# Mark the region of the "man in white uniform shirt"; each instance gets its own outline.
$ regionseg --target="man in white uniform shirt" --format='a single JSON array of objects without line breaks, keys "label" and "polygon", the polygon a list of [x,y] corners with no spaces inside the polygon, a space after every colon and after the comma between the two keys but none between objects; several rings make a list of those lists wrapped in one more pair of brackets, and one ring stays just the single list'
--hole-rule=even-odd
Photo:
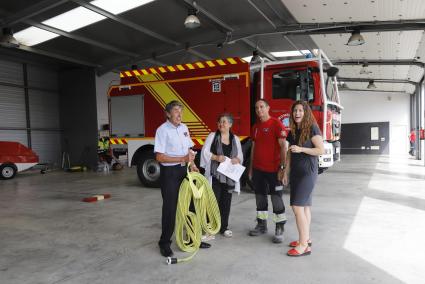
[{"label": "man in white uniform shirt", "polygon": [[[186,176],[186,167],[190,161],[190,171],[199,171],[194,162],[195,154],[190,148],[194,145],[190,137],[188,127],[182,123],[182,113],[183,107],[181,103],[177,101],[171,101],[165,107],[167,119],[156,131],[154,151],[156,154],[156,159],[160,164],[160,175],[161,193],[163,201],[162,214],[162,233],[159,242],[160,252],[163,256],[168,257],[173,255],[170,245],[172,236],[174,231],[176,211],[180,184]],[[210,244],[200,244],[204,248]]]}]

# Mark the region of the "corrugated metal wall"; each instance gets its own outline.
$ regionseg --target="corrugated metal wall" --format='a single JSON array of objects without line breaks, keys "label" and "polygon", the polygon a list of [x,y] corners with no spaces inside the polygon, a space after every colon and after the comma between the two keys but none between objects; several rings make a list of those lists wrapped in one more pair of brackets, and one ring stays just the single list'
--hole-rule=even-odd
[{"label": "corrugated metal wall", "polygon": [[0,59],[0,81],[3,83],[9,83],[19,85],[23,85],[24,80],[23,77],[24,76],[23,71],[23,65],[20,63],[18,63],[7,61]]},{"label": "corrugated metal wall", "polygon": [[58,71],[43,67],[23,64],[0,59],[0,140],[7,141],[16,141],[32,148],[40,158],[40,162],[52,164],[56,166],[60,164],[61,152],[61,132],[59,115]]},{"label": "corrugated metal wall", "polygon": [[25,101],[24,90],[23,88],[4,86],[0,86],[0,126],[2,127],[9,128],[10,130],[18,128],[26,128],[26,114]]}]

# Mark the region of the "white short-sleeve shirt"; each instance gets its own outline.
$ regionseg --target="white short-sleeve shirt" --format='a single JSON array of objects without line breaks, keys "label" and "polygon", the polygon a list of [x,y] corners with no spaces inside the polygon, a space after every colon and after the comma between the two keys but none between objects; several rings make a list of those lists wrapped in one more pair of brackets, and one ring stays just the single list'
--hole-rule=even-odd
[{"label": "white short-sleeve shirt", "polygon": [[[174,125],[167,120],[156,130],[154,150],[155,153],[161,153],[171,157],[183,157],[187,155],[189,148],[193,146],[194,144],[190,137],[189,130],[185,124],[181,123],[177,126]],[[172,166],[180,163],[161,163],[162,165],[167,166]]]}]

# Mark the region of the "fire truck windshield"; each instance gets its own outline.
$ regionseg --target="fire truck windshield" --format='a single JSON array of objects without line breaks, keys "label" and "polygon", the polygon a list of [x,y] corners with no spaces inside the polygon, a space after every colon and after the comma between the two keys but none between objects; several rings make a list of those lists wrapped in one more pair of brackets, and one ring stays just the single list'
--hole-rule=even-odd
[{"label": "fire truck windshield", "polygon": [[286,70],[273,73],[273,78],[272,99],[285,99],[298,100],[313,101],[314,97],[314,85],[311,72],[310,70]]}]

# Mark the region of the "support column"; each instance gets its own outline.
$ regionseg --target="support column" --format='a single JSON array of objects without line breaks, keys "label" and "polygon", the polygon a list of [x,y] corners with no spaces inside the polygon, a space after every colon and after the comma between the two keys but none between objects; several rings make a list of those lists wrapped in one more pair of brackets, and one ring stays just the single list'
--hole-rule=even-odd
[{"label": "support column", "polygon": [[29,99],[28,82],[28,78],[27,65],[25,62],[23,65],[23,70],[24,88],[25,102],[26,120],[27,138],[27,142],[28,148],[32,149],[31,124],[30,112],[29,103]]},{"label": "support column", "polygon": [[415,123],[416,141],[415,145],[416,155],[416,159],[419,160],[421,159],[421,143],[419,130],[421,125],[421,118],[422,110],[421,103],[422,89],[422,85],[423,84],[419,83],[416,85],[415,96]]},{"label": "support column", "polygon": [[[424,77],[420,83],[419,82],[420,90],[420,108],[419,125],[419,129],[425,129],[425,79]],[[425,154],[424,156],[425,148],[425,140],[420,140],[419,135],[418,137],[419,141],[418,144],[420,148],[420,155],[419,157],[424,160],[424,167],[425,165]]]}]

